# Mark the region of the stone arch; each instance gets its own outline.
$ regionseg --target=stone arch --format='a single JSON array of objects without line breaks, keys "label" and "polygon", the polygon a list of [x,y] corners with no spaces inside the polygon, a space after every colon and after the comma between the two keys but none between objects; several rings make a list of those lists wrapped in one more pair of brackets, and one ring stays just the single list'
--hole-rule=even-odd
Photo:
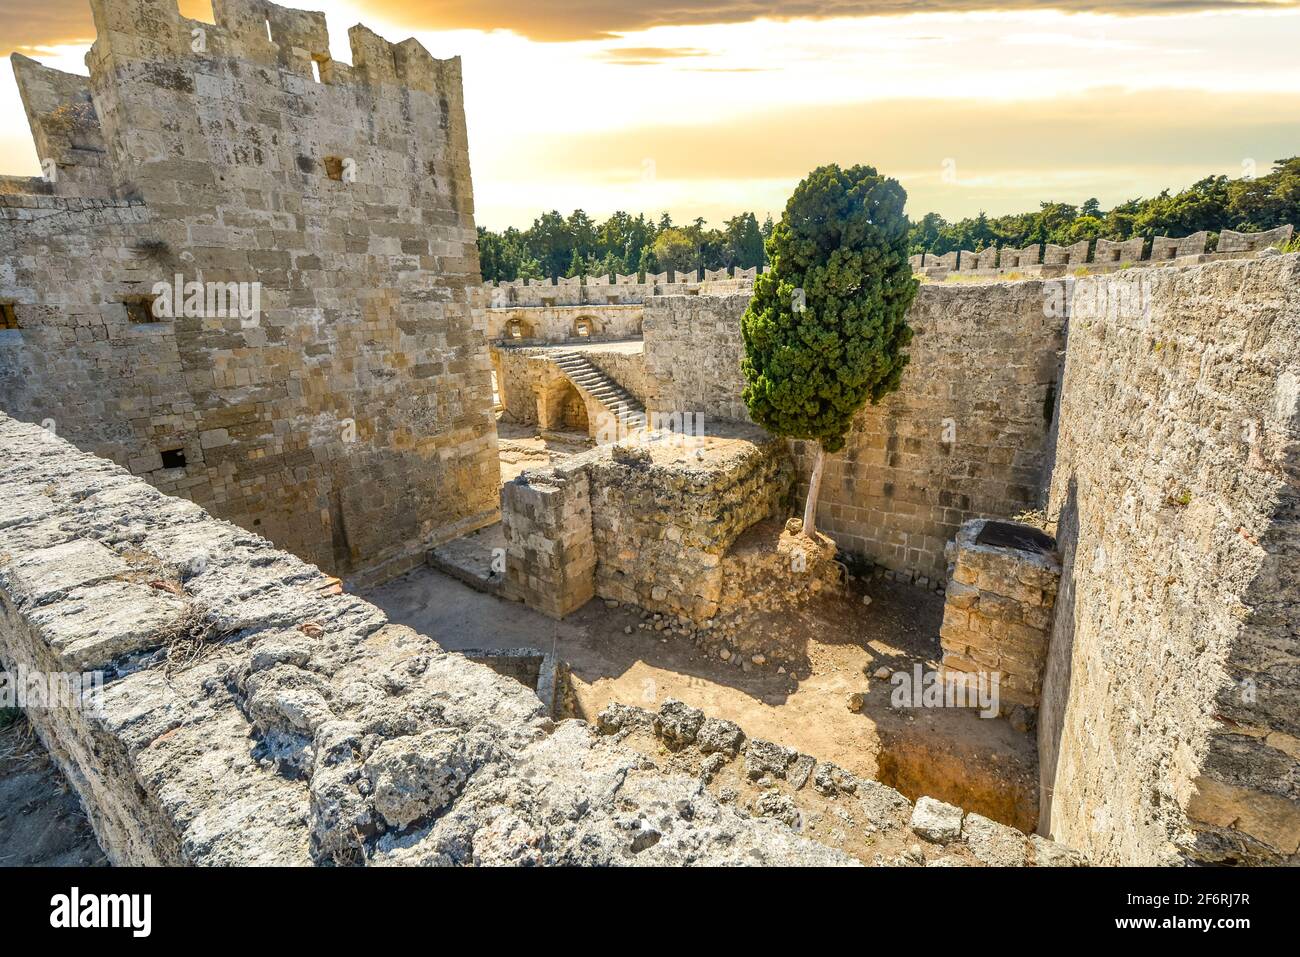
[{"label": "stone arch", "polygon": [[586,399],[567,377],[559,377],[541,389],[538,399],[538,424],[544,429],[581,432],[590,435],[590,421]]},{"label": "stone arch", "polygon": [[521,317],[512,317],[505,322],[503,329],[503,337],[508,340],[531,339],[535,337],[535,333],[531,323]]},{"label": "stone arch", "polygon": [[601,325],[594,316],[584,315],[575,318],[571,331],[572,338],[595,338],[601,333]]}]

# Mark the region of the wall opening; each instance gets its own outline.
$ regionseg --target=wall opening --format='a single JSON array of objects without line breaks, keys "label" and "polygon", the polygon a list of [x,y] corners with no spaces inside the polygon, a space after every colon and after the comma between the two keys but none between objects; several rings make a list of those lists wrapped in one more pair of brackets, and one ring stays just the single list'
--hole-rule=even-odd
[{"label": "wall opening", "polygon": [[155,308],[156,296],[134,296],[123,299],[128,321],[132,324],[142,325],[149,324],[158,324],[166,320],[157,315]]},{"label": "wall opening", "polygon": [[15,330],[21,328],[16,313],[16,305],[12,302],[0,302],[0,330]]},{"label": "wall opening", "polygon": [[186,457],[183,448],[164,450],[161,451],[162,468],[167,469],[174,469],[178,468],[182,469],[186,467]]}]

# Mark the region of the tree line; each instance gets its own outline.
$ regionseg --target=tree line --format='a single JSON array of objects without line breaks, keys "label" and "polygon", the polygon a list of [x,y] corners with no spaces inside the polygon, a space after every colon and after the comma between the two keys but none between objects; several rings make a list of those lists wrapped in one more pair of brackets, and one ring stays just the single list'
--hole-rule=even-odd
[{"label": "tree line", "polygon": [[676,225],[666,212],[657,221],[619,211],[599,224],[581,209],[566,217],[556,210],[542,214],[525,231],[510,227],[500,233],[478,227],[480,265],[485,282],[613,274],[652,273],[695,268],[747,268],[766,265],[764,245],[774,226],[770,216],[761,225],[753,212],[745,212],[726,221],[721,229],[708,228],[702,217],[687,225]]},{"label": "tree line", "polygon": [[957,250],[977,251],[994,246],[1022,247],[1036,243],[1068,246],[1078,241],[1102,238],[1118,241],[1163,236],[1178,238],[1203,230],[1216,234],[1224,229],[1253,232],[1288,224],[1300,225],[1300,156],[1277,161],[1268,175],[1232,180],[1225,176],[1210,176],[1175,194],[1166,189],[1154,197],[1129,200],[1105,211],[1094,198],[1079,206],[1056,202],[1041,202],[1039,211],[993,217],[981,214],[951,223],[932,212],[913,222],[909,232],[909,252],[941,254]]},{"label": "tree line", "polygon": [[[1224,229],[1253,232],[1291,223],[1300,226],[1300,156],[1277,161],[1268,175],[1233,180],[1224,175],[1210,176],[1177,193],[1166,190],[1151,198],[1129,200],[1105,211],[1094,198],[1078,206],[1057,202],[1041,202],[1039,211],[990,217],[983,213],[951,223],[935,212],[910,222],[908,237],[909,254],[942,253],[963,249],[977,252],[991,246],[1023,247],[1037,242],[1067,246],[1081,240],[1180,237],[1202,230],[1216,233]],[[580,209],[566,217],[556,210],[541,215],[525,231],[512,227],[500,232],[478,228],[480,260],[484,281],[502,281],[613,274],[656,273],[670,270],[766,267],[765,243],[774,228],[770,214],[761,224],[751,211],[726,220],[721,229],[708,227],[703,219],[677,226],[666,212],[656,220],[619,211],[599,223]]]}]

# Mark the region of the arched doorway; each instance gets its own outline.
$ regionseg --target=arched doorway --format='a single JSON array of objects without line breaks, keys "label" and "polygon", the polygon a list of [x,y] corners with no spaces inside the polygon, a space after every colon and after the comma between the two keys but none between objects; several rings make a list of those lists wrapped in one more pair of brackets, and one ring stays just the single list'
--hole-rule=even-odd
[{"label": "arched doorway", "polygon": [[539,423],[542,428],[559,431],[569,431],[589,434],[590,427],[585,400],[575,386],[565,377],[555,381],[544,390],[539,403]]}]

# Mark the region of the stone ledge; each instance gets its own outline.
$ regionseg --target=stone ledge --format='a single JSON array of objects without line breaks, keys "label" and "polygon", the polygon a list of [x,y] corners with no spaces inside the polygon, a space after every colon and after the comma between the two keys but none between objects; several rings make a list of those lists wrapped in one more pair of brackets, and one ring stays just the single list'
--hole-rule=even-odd
[{"label": "stone ledge", "polygon": [[[773,822],[748,819],[705,793],[698,780],[662,773],[635,752],[600,737],[583,721],[551,722],[534,692],[486,667],[442,650],[433,639],[388,622],[378,609],[338,589],[337,581],[256,536],[156,491],[112,464],[81,452],[44,430],[0,415],[0,478],[8,501],[34,504],[25,514],[6,508],[0,532],[0,654],[6,666],[51,672],[89,663],[105,672],[103,692],[83,708],[30,709],[31,721],[82,800],[105,854],[119,865],[194,864],[846,864],[849,858]],[[97,612],[92,644],[75,656],[59,640],[85,611],[80,589],[111,582],[135,586],[107,596],[114,613]],[[165,615],[152,621],[140,587],[161,593],[164,607],[180,611],[180,626]],[[55,578],[33,578],[39,566]]]}]

